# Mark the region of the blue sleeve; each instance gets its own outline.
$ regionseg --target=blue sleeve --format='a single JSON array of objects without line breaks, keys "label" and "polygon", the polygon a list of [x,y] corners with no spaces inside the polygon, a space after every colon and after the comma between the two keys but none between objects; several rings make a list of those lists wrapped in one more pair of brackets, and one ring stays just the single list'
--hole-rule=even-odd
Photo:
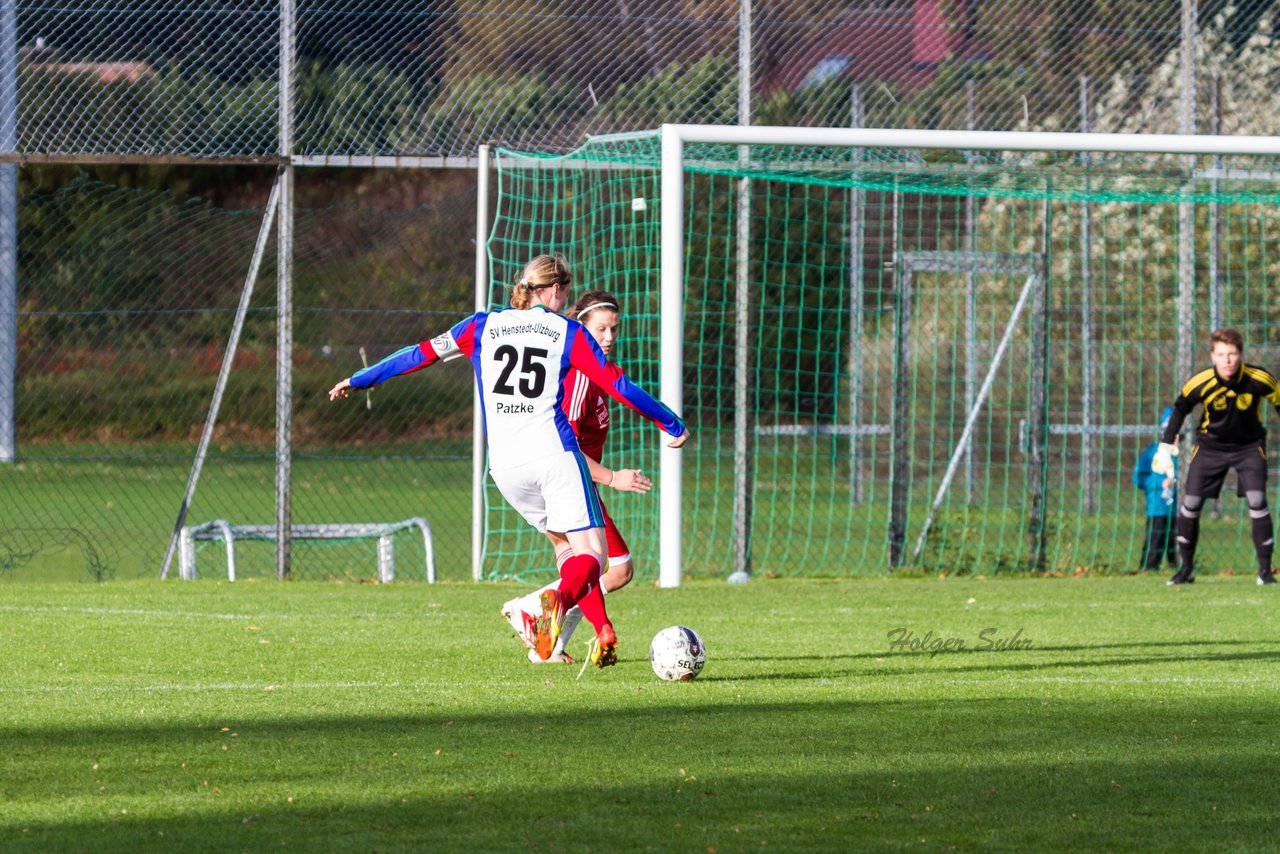
[{"label": "blue sleeve", "polygon": [[427,366],[436,359],[428,359],[419,343],[398,350],[375,364],[361,370],[352,375],[350,382],[353,388],[362,389],[377,385],[390,378],[415,371]]},{"label": "blue sleeve", "polygon": [[571,320],[566,328],[568,337],[566,352],[570,365],[578,370],[610,396],[640,413],[673,437],[679,437],[686,432],[686,425],[670,408],[630,381],[617,366],[607,361],[599,347],[584,327]]},{"label": "blue sleeve", "polygon": [[683,421],[668,407],[629,380],[624,374],[620,374],[614,382],[612,389],[621,400],[641,414],[648,418],[671,436],[676,437],[683,435],[687,428]]}]

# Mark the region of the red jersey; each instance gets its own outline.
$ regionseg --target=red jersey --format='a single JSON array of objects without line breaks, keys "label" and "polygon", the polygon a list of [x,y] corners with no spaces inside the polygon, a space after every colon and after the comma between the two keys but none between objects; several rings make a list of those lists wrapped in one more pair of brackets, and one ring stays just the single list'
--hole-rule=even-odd
[{"label": "red jersey", "polygon": [[590,458],[598,462],[602,460],[604,446],[610,426],[610,411],[608,399],[604,392],[583,373],[573,368],[565,378],[563,401],[565,414],[577,438],[579,449]]}]

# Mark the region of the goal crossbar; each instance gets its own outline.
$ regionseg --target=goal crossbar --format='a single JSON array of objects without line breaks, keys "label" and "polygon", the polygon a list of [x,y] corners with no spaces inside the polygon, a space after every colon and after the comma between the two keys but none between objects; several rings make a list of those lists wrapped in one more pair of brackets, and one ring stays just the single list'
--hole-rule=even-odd
[{"label": "goal crossbar", "polygon": [[[1103,152],[1190,155],[1280,155],[1280,137],[1253,135],[1158,134],[939,130],[865,128],[803,128],[768,126],[730,126],[666,124],[657,132],[665,144],[669,139],[681,142],[739,145],[795,145],[805,147],[849,147],[1008,151]],[[649,131],[638,134],[591,136],[593,142],[617,141],[653,136],[656,132]]]}]

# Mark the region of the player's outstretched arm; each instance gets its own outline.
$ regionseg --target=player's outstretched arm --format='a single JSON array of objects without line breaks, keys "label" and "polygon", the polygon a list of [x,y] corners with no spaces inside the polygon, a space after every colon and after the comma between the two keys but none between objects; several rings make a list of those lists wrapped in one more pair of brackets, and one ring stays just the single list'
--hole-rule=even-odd
[{"label": "player's outstretched arm", "polygon": [[330,390],[329,397],[330,401],[347,398],[353,389],[369,389],[392,377],[415,372],[439,361],[430,341],[399,350],[375,364],[364,369],[341,381]]},{"label": "player's outstretched arm", "polygon": [[599,347],[583,327],[571,321],[570,328],[569,360],[572,367],[576,368],[603,391],[611,397],[643,415],[675,439],[668,446],[677,448],[683,445],[689,431],[683,421],[668,407],[629,380],[618,366],[607,361]]},{"label": "player's outstretched arm", "polygon": [[348,397],[352,388],[350,378],[346,378],[341,381],[332,388],[329,392],[329,400],[332,401],[340,399],[344,399]]},{"label": "player's outstretched arm", "polygon": [[470,354],[473,327],[476,315],[464,320],[448,331],[429,340],[405,347],[395,352],[338,383],[329,393],[330,401],[347,397],[352,389],[369,389],[391,378],[416,372],[432,365],[439,361]]}]

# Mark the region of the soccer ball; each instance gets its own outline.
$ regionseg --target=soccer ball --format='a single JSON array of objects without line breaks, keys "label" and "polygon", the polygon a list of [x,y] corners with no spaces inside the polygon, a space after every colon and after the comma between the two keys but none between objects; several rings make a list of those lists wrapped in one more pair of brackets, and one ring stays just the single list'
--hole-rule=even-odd
[{"label": "soccer ball", "polygon": [[694,679],[702,670],[706,661],[706,648],[700,636],[692,629],[682,626],[670,626],[655,634],[650,646],[649,657],[653,670],[659,678],[668,681],[685,681]]}]

